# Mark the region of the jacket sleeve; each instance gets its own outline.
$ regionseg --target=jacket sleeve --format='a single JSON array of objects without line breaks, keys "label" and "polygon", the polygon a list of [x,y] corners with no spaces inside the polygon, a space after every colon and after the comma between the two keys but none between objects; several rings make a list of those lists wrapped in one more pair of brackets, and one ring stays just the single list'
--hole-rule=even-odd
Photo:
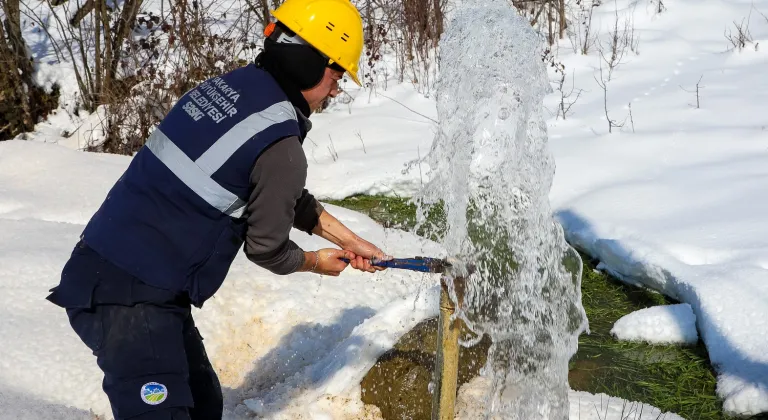
[{"label": "jacket sleeve", "polygon": [[308,190],[304,189],[301,196],[297,201],[294,209],[295,213],[294,223],[294,227],[311,235],[311,231],[317,226],[320,216],[324,210],[323,206],[314,197]]},{"label": "jacket sleeve", "polygon": [[304,264],[304,252],[300,247],[289,239],[289,234],[294,222],[297,209],[304,212],[300,199],[307,194],[304,189],[307,173],[307,162],[298,137],[290,137],[281,140],[267,148],[258,158],[251,172],[251,192],[246,210],[248,226],[245,244],[245,253],[252,262],[276,274],[283,275],[295,272]]}]

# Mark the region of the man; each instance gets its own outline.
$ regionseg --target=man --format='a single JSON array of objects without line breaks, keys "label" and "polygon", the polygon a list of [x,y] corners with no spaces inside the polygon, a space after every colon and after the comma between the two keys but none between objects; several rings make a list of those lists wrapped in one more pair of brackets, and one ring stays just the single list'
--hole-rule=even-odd
[{"label": "man", "polygon": [[[202,83],[183,96],[147,141],[87,225],[49,300],[66,309],[72,328],[97,357],[97,363],[104,373],[103,388],[109,398],[115,419],[221,419],[223,407],[221,388],[190,313],[191,304],[199,307],[219,289],[240,247],[252,262],[280,275],[304,271],[336,276],[350,263],[354,269],[372,272],[371,258],[385,258],[381,250],[356,235],[331,215],[304,189],[308,164],[301,145],[311,125],[306,117],[328,97],[338,94],[338,81],[346,71],[357,84],[357,65],[362,49],[363,24],[356,8],[347,0],[288,0],[272,14],[278,22],[267,27],[264,52],[251,64]],[[288,239],[291,226],[326,239],[339,247],[306,252]]]}]

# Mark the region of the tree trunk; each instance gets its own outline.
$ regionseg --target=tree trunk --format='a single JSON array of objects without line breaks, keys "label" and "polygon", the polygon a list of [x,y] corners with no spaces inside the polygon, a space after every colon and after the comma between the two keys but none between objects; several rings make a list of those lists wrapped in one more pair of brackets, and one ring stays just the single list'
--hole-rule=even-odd
[{"label": "tree trunk", "polygon": [[[81,8],[78,12],[79,13],[87,7],[94,10],[94,26],[95,34],[94,38],[95,52],[94,61],[95,59],[95,95],[99,95],[102,89],[102,85],[103,65],[101,57],[102,53],[102,43],[101,36],[102,20],[101,13],[102,9],[100,5],[98,7],[94,7],[94,0],[87,0],[86,5]],[[105,31],[105,35],[108,36],[109,31]]]},{"label": "tree trunk", "polygon": [[31,81],[32,71],[32,65],[27,54],[26,46],[21,32],[20,21],[20,0],[5,0],[3,3],[4,10],[6,17],[4,24],[15,64],[22,72],[22,79],[26,82]]},{"label": "tree trunk", "polygon": [[123,42],[128,36],[136,19],[137,14],[143,0],[125,0],[120,15],[117,26],[114,32],[114,37],[111,44],[112,54],[111,63],[110,61],[107,80],[114,80],[116,77],[117,69],[121,56],[120,52]]},{"label": "tree trunk", "polygon": [[13,57],[13,54],[9,46],[5,41],[6,38],[4,26],[5,28],[4,21],[0,21],[0,57],[3,57],[0,60],[0,80],[17,75],[18,75],[18,71],[14,71],[14,63],[9,58]]},{"label": "tree trunk", "polygon": [[566,15],[565,0],[559,0],[559,6],[558,4],[559,14],[559,39],[564,39],[566,29],[568,27]]},{"label": "tree trunk", "polygon": [[[70,20],[70,24],[75,27],[78,27],[83,18],[94,10],[94,0],[86,0],[86,2],[78,9],[74,15]],[[97,22],[100,20],[96,16],[95,21]]]},{"label": "tree trunk", "polygon": [[441,7],[441,0],[433,0],[434,10],[435,25],[435,29],[434,46],[437,47],[439,43],[439,40],[443,32],[443,24],[444,18],[443,11]]},{"label": "tree trunk", "polygon": [[100,75],[99,77],[101,81],[99,90],[94,92],[95,99],[99,105],[105,101],[105,93],[110,92],[112,81],[112,73],[110,70],[115,54],[113,50],[113,44],[110,38],[111,30],[106,4],[106,0],[95,0],[98,2],[100,21],[95,24],[100,25],[104,35],[104,45],[103,49],[104,53],[104,57],[101,61],[101,65],[95,68],[95,72]]},{"label": "tree trunk", "polygon": [[3,5],[3,11],[6,17],[3,23],[4,29],[0,29],[0,57],[9,61],[3,71],[3,76],[8,84],[8,93],[12,93],[21,109],[20,120],[17,124],[13,124],[13,120],[8,122],[12,134],[16,131],[30,131],[34,126],[30,103],[30,90],[32,86],[32,64],[27,54],[27,49],[21,32],[20,19],[20,0],[4,0]]},{"label": "tree trunk", "polygon": [[546,7],[547,7],[548,32],[548,42],[550,46],[554,45],[554,32],[553,25],[554,15],[552,11],[552,3],[548,3]]},{"label": "tree trunk", "polygon": [[177,0],[178,12],[179,20],[178,27],[180,40],[182,45],[186,50],[190,51],[190,47],[189,42],[187,24],[187,0]]},{"label": "tree trunk", "polygon": [[373,19],[373,8],[372,1],[368,0],[366,7],[366,35],[365,40],[373,46],[374,29],[375,23]]}]

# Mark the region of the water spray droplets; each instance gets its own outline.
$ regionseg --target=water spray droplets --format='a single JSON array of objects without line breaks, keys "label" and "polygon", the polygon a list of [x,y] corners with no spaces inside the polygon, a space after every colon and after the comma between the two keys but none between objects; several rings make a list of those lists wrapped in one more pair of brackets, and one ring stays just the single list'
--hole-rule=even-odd
[{"label": "water spray droplets", "polygon": [[466,303],[457,313],[475,333],[489,334],[494,342],[485,371],[492,383],[488,417],[527,420],[566,420],[568,415],[567,386],[568,359],[575,353],[578,334],[587,326],[580,295],[581,260],[564,240],[562,229],[552,217],[548,196],[554,172],[554,162],[548,149],[542,99],[551,89],[541,57],[543,41],[527,22],[504,0],[476,0],[461,3],[441,42],[440,75],[437,92],[439,124],[434,146],[426,159],[431,169],[430,180],[419,197],[424,204],[419,208],[424,216],[433,203],[443,205],[447,224],[443,242],[451,258],[475,265],[474,273],[467,277]]}]

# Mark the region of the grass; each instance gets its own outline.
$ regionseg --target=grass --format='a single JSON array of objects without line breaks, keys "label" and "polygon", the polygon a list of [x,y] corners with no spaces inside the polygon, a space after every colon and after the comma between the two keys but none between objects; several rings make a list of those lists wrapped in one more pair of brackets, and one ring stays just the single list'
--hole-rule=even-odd
[{"label": "grass", "polygon": [[[715,396],[716,378],[705,347],[701,341],[694,346],[666,346],[641,343],[619,342],[609,334],[615,321],[627,314],[646,307],[676,303],[663,295],[647,290],[627,285],[595,269],[596,262],[583,254],[582,303],[589,319],[591,334],[582,334],[579,341],[579,349],[570,362],[569,381],[572,389],[594,393],[604,393],[629,400],[647,403],[666,411],[672,411],[687,419],[693,420],[724,419],[721,401]],[[329,201],[329,203],[362,212],[385,226],[410,230],[416,225],[416,206],[409,203],[407,199],[378,196],[355,196],[342,200]],[[392,411],[391,418],[401,418]],[[752,419],[765,419],[764,415]]]},{"label": "grass", "polygon": [[413,231],[417,234],[435,240],[439,240],[439,236],[445,232],[445,216],[441,207],[436,207],[429,213],[428,222],[421,226],[417,226],[416,205],[406,198],[363,195],[356,195],[340,200],[330,200],[325,202],[354,210],[367,215],[385,227]]},{"label": "grass", "polygon": [[381,196],[356,195],[342,200],[327,200],[325,202],[357,211],[367,215],[381,224],[386,227],[397,228],[407,230],[413,229],[416,223],[416,205],[411,203],[406,199]]},{"label": "grass", "polygon": [[580,336],[578,351],[570,361],[569,381],[573,389],[596,393],[600,392],[630,400],[648,403],[666,411],[672,411],[688,419],[723,419],[722,404],[715,395],[716,379],[704,344],[700,341],[694,346],[653,345],[636,342],[620,342],[611,336],[610,331],[615,321],[627,314],[646,307],[677,303],[660,294],[624,284],[593,268],[596,262],[582,255],[585,262],[582,280],[582,302],[590,322],[591,334]]}]

